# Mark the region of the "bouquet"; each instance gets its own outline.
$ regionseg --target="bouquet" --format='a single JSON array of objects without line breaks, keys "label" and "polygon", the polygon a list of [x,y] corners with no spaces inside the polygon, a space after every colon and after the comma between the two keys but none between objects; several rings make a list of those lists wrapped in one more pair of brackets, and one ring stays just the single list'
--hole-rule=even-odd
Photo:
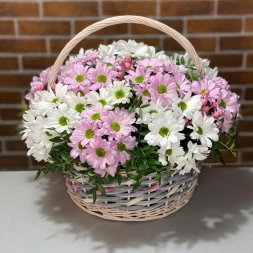
[{"label": "bouquet", "polygon": [[30,92],[25,96],[29,103],[29,108],[24,114],[23,118],[24,128],[22,137],[29,148],[28,155],[32,155],[38,162],[42,160],[47,163],[39,169],[38,174],[56,171],[63,171],[66,175],[76,178],[86,176],[93,187],[89,190],[95,202],[97,192],[106,195],[103,184],[109,184],[115,181],[121,184],[123,175],[134,181],[133,190],[137,190],[141,185],[142,177],[156,172],[156,180],[161,183],[161,174],[166,173],[169,178],[173,170],[182,175],[198,170],[197,161],[203,161],[212,151],[224,165],[220,149],[226,149],[234,156],[236,129],[239,109],[238,96],[232,92],[226,80],[217,76],[217,68],[209,68],[209,61],[202,58],[203,72],[199,73],[188,54],[167,56],[163,51],[157,52],[154,47],[131,40],[127,41],[120,40],[107,46],[101,44],[98,49],[85,51],[81,49],[78,55],[69,57],[57,76],[57,81],[50,87],[48,83],[50,68],[43,71],[39,77],[34,77],[32,82]]}]

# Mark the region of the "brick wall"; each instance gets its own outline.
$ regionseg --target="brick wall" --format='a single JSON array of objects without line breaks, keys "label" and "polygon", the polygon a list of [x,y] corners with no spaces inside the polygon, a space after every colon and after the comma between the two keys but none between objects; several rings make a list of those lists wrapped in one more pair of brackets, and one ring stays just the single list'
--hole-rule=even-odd
[{"label": "brick wall", "polygon": [[[225,155],[227,161],[240,165],[253,165],[253,53],[253,0],[236,0],[162,1],[125,1],[80,0],[75,1],[25,0],[8,1],[0,0],[0,7],[0,154],[0,169],[25,169],[30,168],[37,163],[26,156],[26,147],[17,135],[18,113],[19,104],[27,91],[32,76],[53,63],[57,55],[70,38],[88,25],[98,20],[114,15],[122,15],[127,14],[147,16],[161,21],[169,25],[187,37],[193,44],[200,56],[211,59],[211,65],[219,67],[220,75],[229,81],[235,91],[241,96],[242,110],[243,117],[239,128],[241,132],[238,141],[241,146],[237,159]],[[182,48],[177,43],[167,36],[153,29],[139,25],[123,24],[110,27],[94,34],[82,42],[74,51],[76,52],[80,47],[89,48],[95,48],[101,43],[110,43],[115,39],[124,39],[131,38],[156,46],[170,54],[174,52],[182,52]],[[215,163],[217,159],[210,157],[209,161]]]}]

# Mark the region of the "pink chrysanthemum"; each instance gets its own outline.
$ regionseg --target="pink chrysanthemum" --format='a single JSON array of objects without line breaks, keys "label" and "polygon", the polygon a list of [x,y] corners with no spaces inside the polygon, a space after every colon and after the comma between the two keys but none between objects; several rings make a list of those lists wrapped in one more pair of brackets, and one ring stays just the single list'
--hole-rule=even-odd
[{"label": "pink chrysanthemum", "polygon": [[113,70],[116,70],[121,71],[122,69],[118,62],[118,61],[115,56],[107,56],[102,59],[100,59],[101,62],[104,66],[104,64],[108,67],[112,67]]},{"label": "pink chrysanthemum", "polygon": [[65,83],[63,84],[69,85],[68,88],[68,89],[72,91],[76,91],[80,90],[84,91],[84,93],[88,92],[90,87],[90,81],[88,75],[88,71],[89,67],[87,66],[84,67],[82,64],[78,63],[69,68],[68,66],[68,70],[66,72],[66,76],[63,81]]},{"label": "pink chrysanthemum", "polygon": [[35,95],[36,91],[40,91],[44,90],[46,85],[47,85],[49,77],[50,71],[51,71],[51,67],[50,67],[41,72],[39,77],[35,76],[34,75],[33,80],[30,84],[31,88],[29,93],[24,97],[29,101],[34,98],[34,93]]},{"label": "pink chrysanthemum", "polygon": [[216,86],[220,88],[220,89],[229,90],[229,86],[227,81],[224,79],[220,77],[216,77],[211,80],[216,84]]},{"label": "pink chrysanthemum", "polygon": [[220,119],[217,122],[217,127],[221,129],[222,132],[227,132],[229,129],[232,123],[233,116],[232,115],[230,112],[224,112]]},{"label": "pink chrysanthemum", "polygon": [[162,72],[163,70],[163,62],[159,61],[161,60],[155,59],[142,59],[144,60],[140,60],[136,61],[136,67],[139,67],[144,68],[152,72]]},{"label": "pink chrysanthemum", "polygon": [[86,146],[96,135],[98,131],[98,127],[96,123],[91,123],[86,121],[86,120],[82,120],[76,123],[78,124],[75,125],[75,129],[72,134],[70,138],[70,141],[75,144],[77,143],[81,143],[82,146]]},{"label": "pink chrysanthemum", "polygon": [[159,99],[167,106],[171,104],[172,100],[172,96],[174,92],[177,88],[176,84],[174,81],[174,79],[172,75],[166,74],[164,75],[158,72],[155,76],[152,76],[150,84],[148,87],[148,90],[151,95],[151,100],[155,101],[155,102]]},{"label": "pink chrysanthemum", "polygon": [[134,85],[133,89],[137,92],[136,93],[137,96],[142,98],[142,101],[150,101],[151,99],[151,95],[148,90],[148,88],[147,90],[148,85],[146,85],[143,87],[142,87],[139,85]]},{"label": "pink chrysanthemum", "polygon": [[151,72],[148,70],[142,67],[137,67],[135,71],[133,70],[129,70],[128,75],[125,76],[125,78],[127,81],[131,80],[134,84],[138,85],[143,86],[149,81]]},{"label": "pink chrysanthemum", "polygon": [[131,131],[136,131],[136,128],[132,125],[135,121],[135,113],[131,113],[131,115],[126,109],[117,107],[112,111],[108,111],[108,115],[102,115],[101,118],[103,122],[103,126],[100,132],[109,135],[109,140],[111,140],[114,138],[120,138],[121,136],[125,136],[129,135]]},{"label": "pink chrysanthemum", "polygon": [[235,93],[230,92],[232,91],[221,90],[220,93],[220,97],[218,101],[219,102],[218,109],[220,109],[220,110],[232,113],[233,117],[234,116],[238,113],[239,110],[238,97]]},{"label": "pink chrysanthemum", "polygon": [[115,164],[116,151],[112,148],[110,142],[106,141],[107,140],[100,138],[102,137],[97,137],[91,141],[86,147],[86,159],[89,165],[91,166],[95,169],[106,170],[107,166],[110,166]]},{"label": "pink chrysanthemum", "polygon": [[185,97],[183,96],[189,92],[191,88],[191,84],[187,78],[186,78],[185,74],[181,72],[178,72],[174,74],[174,80],[179,91],[182,96]]},{"label": "pink chrysanthemum", "polygon": [[106,64],[102,65],[101,63],[98,63],[94,69],[90,69],[90,80],[92,84],[91,87],[92,90],[96,90],[102,88],[106,88],[111,82],[112,84],[112,80],[116,80],[117,74],[118,76],[117,71],[113,70],[112,67],[107,67]]},{"label": "pink chrysanthemum", "polygon": [[126,163],[126,161],[130,160],[131,156],[131,155],[126,152],[125,150],[133,150],[136,145],[136,138],[131,136],[121,136],[121,137],[116,140],[118,141],[113,141],[113,145],[114,145],[117,152],[118,158],[122,165]]},{"label": "pink chrysanthemum", "polygon": [[75,143],[77,144],[72,143],[68,143],[69,146],[73,148],[72,149],[70,152],[71,157],[73,157],[75,159],[79,156],[81,162],[84,163],[86,160],[86,148],[81,145],[81,143]]},{"label": "pink chrysanthemum", "polygon": [[88,108],[87,108],[83,111],[81,115],[84,120],[91,123],[96,122],[100,123],[101,121],[102,116],[105,115],[106,118],[107,112],[103,106],[99,101],[95,106]]},{"label": "pink chrysanthemum", "polygon": [[177,65],[173,62],[169,60],[165,60],[163,63],[163,67],[166,73],[167,71],[169,74],[173,74],[174,75],[178,73],[183,73]]},{"label": "pink chrysanthemum", "polygon": [[202,95],[202,96],[211,101],[216,101],[216,99],[219,99],[220,95],[220,87],[218,87],[216,83],[212,80],[214,79],[210,79],[207,75],[204,79],[197,81],[192,82],[192,91],[193,93]]}]

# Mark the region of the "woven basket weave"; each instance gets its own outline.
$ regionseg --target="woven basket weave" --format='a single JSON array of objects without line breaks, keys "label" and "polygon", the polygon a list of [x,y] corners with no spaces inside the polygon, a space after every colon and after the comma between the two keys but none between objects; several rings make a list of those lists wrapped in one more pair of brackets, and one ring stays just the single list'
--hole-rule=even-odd
[{"label": "woven basket weave", "polygon": [[[136,191],[132,192],[132,188],[135,181],[129,179],[122,173],[123,180],[120,186],[116,183],[108,185],[104,185],[107,193],[107,197],[98,195],[96,203],[93,204],[92,196],[87,194],[87,191],[93,187],[88,181],[87,176],[77,179],[66,177],[66,184],[71,198],[80,208],[93,215],[110,220],[131,221],[135,221],[152,220],[164,217],[176,211],[185,205],[191,198],[197,184],[198,173],[192,170],[189,174],[179,175],[178,171],[175,170],[170,178],[166,178],[166,174],[161,174],[161,186],[155,179],[155,173],[143,177],[141,184],[141,188]],[[186,51],[194,62],[199,73],[202,73],[203,69],[202,63],[191,43],[183,36],[175,30],[160,22],[147,18],[139,16],[117,16],[97,22],[89,26],[79,33],[71,40],[67,44],[63,49],[56,60],[50,74],[48,89],[50,90],[64,61],[74,47],[83,39],[89,35],[107,26],[123,23],[134,23],[146,25],[157,29],[169,35],[177,41]],[[199,169],[202,163],[198,163]],[[77,171],[80,168],[76,167]]]}]

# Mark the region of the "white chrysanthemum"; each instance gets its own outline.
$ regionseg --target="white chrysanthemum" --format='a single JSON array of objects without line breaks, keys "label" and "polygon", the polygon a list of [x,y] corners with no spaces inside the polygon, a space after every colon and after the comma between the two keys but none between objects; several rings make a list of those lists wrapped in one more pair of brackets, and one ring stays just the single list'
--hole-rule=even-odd
[{"label": "white chrysanthemum", "polygon": [[123,103],[123,104],[128,103],[130,102],[130,98],[134,95],[131,92],[131,88],[128,83],[125,83],[125,81],[114,81],[112,85],[111,83],[106,89],[108,91],[109,95],[109,100],[110,100],[112,105]]},{"label": "white chrysanthemum", "polygon": [[175,93],[173,94],[172,101],[172,107],[173,109],[177,114],[178,110],[179,110],[182,115],[189,119],[191,119],[194,112],[198,111],[200,110],[202,106],[201,97],[200,95],[191,96],[192,94],[193,93],[189,92],[182,98],[178,97],[179,96]]},{"label": "white chrysanthemum", "polygon": [[117,54],[118,50],[115,46],[115,41],[114,43],[106,46],[107,45],[99,45],[98,50],[99,55],[101,58],[105,58],[107,56],[113,56]]},{"label": "white chrysanthemum", "polygon": [[94,106],[99,102],[102,104],[105,109],[112,109],[113,107],[111,103],[112,103],[111,99],[109,97],[109,91],[104,88],[99,89],[99,92],[93,91],[92,90],[89,94],[89,97],[87,99],[87,104],[91,105],[95,105]]},{"label": "white chrysanthemum", "polygon": [[159,156],[159,160],[164,166],[168,164],[169,161],[172,166],[173,166],[178,163],[178,159],[182,156],[184,156],[185,152],[181,146],[180,147],[180,142],[176,142],[178,143],[173,143],[172,142],[170,150],[163,147],[161,147],[158,151]]},{"label": "white chrysanthemum", "polygon": [[172,111],[167,111],[162,115],[156,118],[155,122],[148,124],[148,127],[150,131],[143,139],[147,140],[148,144],[154,146],[158,145],[167,149],[170,149],[172,143],[176,143],[180,140],[182,140],[185,138],[184,134],[180,133],[184,128],[185,120],[184,122],[183,118],[178,118],[180,119],[175,118]]},{"label": "white chrysanthemum", "polygon": [[188,148],[188,150],[184,156],[179,157],[177,165],[176,169],[177,168],[179,171],[180,169],[179,174],[183,174],[188,173],[193,169],[199,172],[199,170],[196,164],[196,160],[201,161],[205,159],[206,159],[209,154],[208,148],[204,146],[200,145],[194,144],[190,141],[189,141],[187,146]]},{"label": "white chrysanthemum", "polygon": [[147,58],[152,59],[157,59],[161,61],[164,61],[169,59],[170,58],[166,55],[165,55],[164,51],[160,51],[156,53],[156,51],[154,47],[149,46],[149,57]]},{"label": "white chrysanthemum", "polygon": [[[165,111],[166,108],[165,108],[160,100],[159,99],[156,103],[152,101],[146,104],[148,106],[143,108],[136,108],[136,113],[140,115],[140,109],[142,112],[142,117],[143,118],[139,117],[136,122],[138,124],[145,123],[143,124],[148,124],[152,122],[158,117],[162,115]],[[144,105],[141,106],[144,106],[145,104]]]},{"label": "white chrysanthemum", "polygon": [[27,154],[28,156],[32,155],[37,161],[42,161],[40,160],[48,161],[49,159],[49,150],[42,144],[38,143],[34,143],[30,149],[29,149]]},{"label": "white chrysanthemum", "polygon": [[205,113],[203,116],[202,112],[198,111],[193,114],[192,121],[192,126],[188,126],[188,128],[192,129],[193,131],[190,135],[191,138],[200,140],[201,144],[208,147],[212,147],[212,143],[211,140],[216,141],[218,141],[219,137],[218,135],[219,131],[214,122],[214,118],[212,117],[207,117]]},{"label": "white chrysanthemum", "polygon": [[29,133],[31,130],[31,126],[34,126],[36,123],[36,119],[37,113],[33,110],[28,110],[24,113],[23,118],[23,125],[25,129],[23,131],[22,129],[21,135],[22,133],[22,138],[23,140],[27,138]]},{"label": "white chrysanthemum", "polygon": [[141,58],[149,58],[149,50],[148,46],[141,42],[142,43],[137,43],[136,41],[132,40],[128,40],[127,42],[123,40],[119,40],[119,41],[115,43],[115,46],[118,51],[118,53],[116,53],[122,57],[131,55],[131,57],[140,59]]},{"label": "white chrysanthemum", "polygon": [[65,85],[60,84],[62,83],[58,83],[55,88],[55,92],[51,91],[53,90],[36,92],[35,95],[34,99],[31,101],[30,108],[34,110],[40,115],[46,115],[48,110],[57,106],[61,103],[65,101],[67,93],[72,93],[67,91],[68,89],[69,88]]},{"label": "white chrysanthemum", "polygon": [[66,101],[65,101],[68,106],[69,106],[72,111],[73,109],[77,116],[79,116],[81,112],[85,109],[86,99],[80,93],[74,94],[76,93],[68,93],[66,97]]},{"label": "white chrysanthemum", "polygon": [[50,108],[52,109],[48,110],[47,117],[45,120],[45,127],[48,128],[53,128],[58,132],[60,133],[66,130],[68,134],[69,133],[72,132],[74,126],[77,121],[76,115],[75,114],[73,110],[69,110],[68,105],[63,103],[58,105],[57,108]]}]

